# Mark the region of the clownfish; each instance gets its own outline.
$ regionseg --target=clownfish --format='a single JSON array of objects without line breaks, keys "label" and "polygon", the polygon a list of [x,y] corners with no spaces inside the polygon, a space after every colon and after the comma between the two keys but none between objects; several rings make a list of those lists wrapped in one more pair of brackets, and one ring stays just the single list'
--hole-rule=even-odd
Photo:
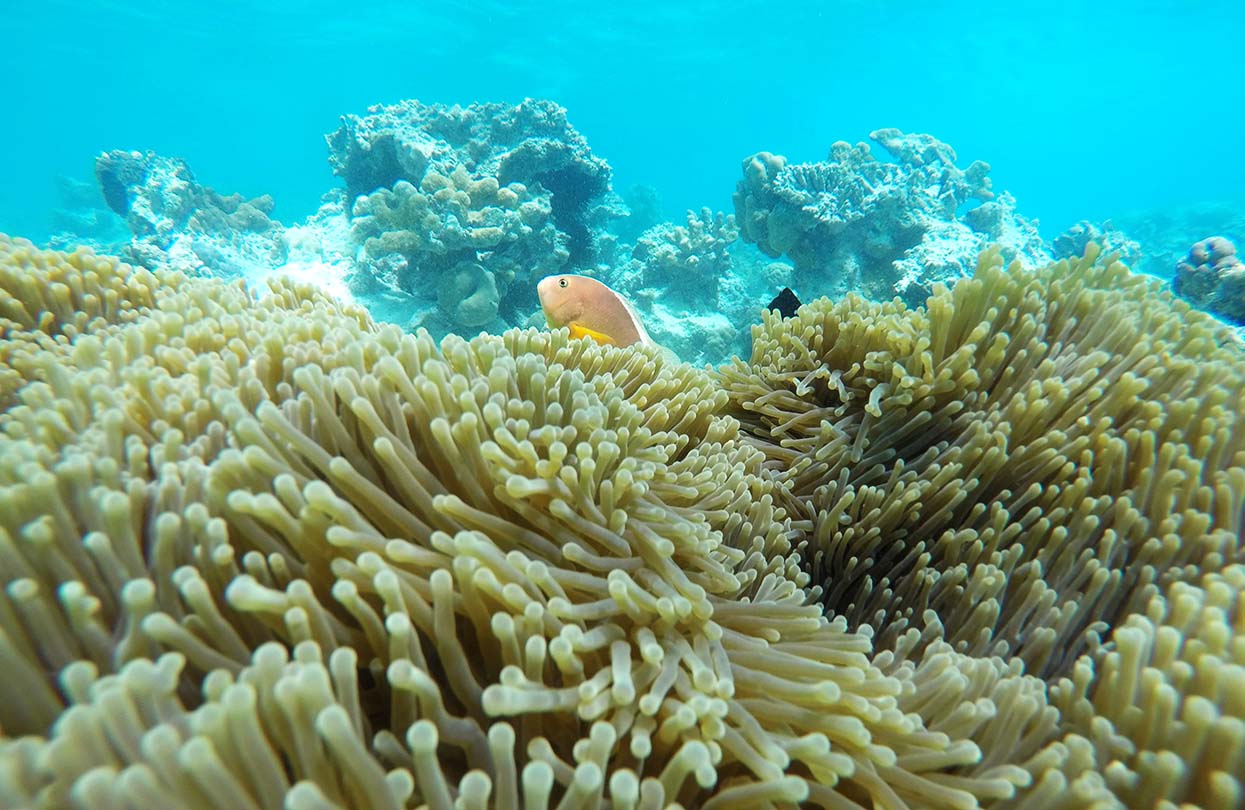
[{"label": "clownfish", "polygon": [[602,344],[621,346],[637,344],[654,345],[632,305],[621,295],[596,279],[579,275],[557,275],[544,278],[537,284],[537,293],[548,324],[551,328],[567,326],[573,338],[589,337]]}]

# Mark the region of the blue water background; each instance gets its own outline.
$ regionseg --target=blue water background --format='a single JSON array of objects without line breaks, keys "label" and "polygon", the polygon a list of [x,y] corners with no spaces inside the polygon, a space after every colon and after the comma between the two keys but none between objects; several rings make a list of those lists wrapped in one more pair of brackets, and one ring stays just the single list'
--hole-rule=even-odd
[{"label": "blue water background", "polygon": [[822,2],[438,2],[108,2],[51,2],[11,4],[4,10],[5,45],[0,51],[4,122],[0,127],[0,230],[39,239],[47,235],[57,174],[90,178],[93,157],[105,148],[149,149],[188,160],[198,179],[224,192],[274,195],[279,217],[288,224],[314,211],[323,192],[334,185],[322,136],[336,127],[339,115],[407,97],[449,103],[546,97],[567,107],[571,121],[614,168],[616,190],[640,183],[658,187],[669,215],[704,205],[727,211],[743,157],[762,149],[800,161],[822,159],[833,140],[863,141],[878,126],[930,133],[954,146],[963,162],[983,158],[994,166],[995,187],[1013,191],[1022,214],[1038,217],[1048,239],[1079,218],[1105,218],[1127,211],[1245,197],[1245,4],[1224,2]]}]

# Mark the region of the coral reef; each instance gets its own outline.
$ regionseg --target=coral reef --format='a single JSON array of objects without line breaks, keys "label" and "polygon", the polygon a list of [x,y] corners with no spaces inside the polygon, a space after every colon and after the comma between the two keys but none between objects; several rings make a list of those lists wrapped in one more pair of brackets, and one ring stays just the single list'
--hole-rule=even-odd
[{"label": "coral reef", "polygon": [[[320,212],[288,230],[270,218],[272,199],[223,196],[198,183],[184,161],[154,154],[114,150],[97,158],[96,173],[104,199],[126,222],[134,238],[119,251],[124,259],[148,268],[237,277],[257,284],[276,272],[319,279],[337,295],[365,302],[380,318],[427,328],[438,338],[450,332],[498,331],[527,322],[537,305],[533,288],[538,279],[574,264],[591,262],[601,247],[611,256],[616,238],[604,229],[617,210],[609,185],[609,165],[593,155],[556,104],[530,100],[518,105],[489,104],[450,108],[409,101],[344,118],[340,129],[328,137],[332,167],[346,180],[346,192],[327,194]],[[459,290],[471,300],[452,301],[446,296]],[[479,267],[491,277],[485,281],[470,272]]]},{"label": "coral reef", "polygon": [[849,291],[863,291],[872,298],[884,299],[898,295],[911,305],[922,303],[937,281],[953,281],[970,273],[977,254],[990,242],[1000,243],[1009,258],[1018,258],[1035,265],[1050,260],[1033,225],[1015,215],[1013,199],[1007,198],[971,216],[961,217],[959,212],[974,201],[985,203],[993,199],[986,162],[976,161],[963,170],[955,166],[956,156],[952,148],[928,135],[905,134],[895,129],[880,129],[869,136],[893,158],[893,162],[877,160],[867,144],[833,143],[827,162],[791,165],[782,157],[764,151],[743,161],[743,175],[734,196],[736,216],[744,240],[755,243],[768,257],[788,256],[795,265],[797,293],[841,295]]},{"label": "coral reef", "polygon": [[221,280],[132,267],[87,251],[61,255],[0,237],[0,386],[0,805],[38,808],[211,807],[289,808],[704,807],[954,808],[1236,806],[1245,780],[1245,575],[1240,544],[1245,496],[1245,376],[1238,355],[1217,346],[1215,325],[1116,265],[1083,260],[1031,272],[986,253],[972,278],[935,291],[928,311],[860,301],[814,302],[788,321],[765,318],[752,357],[711,375],[639,346],[619,349],[536,329],[441,343],[386,326],[304,284],[272,279],[264,296]]},{"label": "coral reef", "polygon": [[1234,243],[1223,236],[1213,236],[1193,244],[1184,260],[1179,263],[1173,283],[1174,291],[1194,305],[1238,326],[1245,326],[1245,266],[1237,255]]},{"label": "coral reef", "polygon": [[1136,268],[1148,274],[1168,280],[1172,279],[1175,269],[1185,258],[1190,246],[1208,234],[1217,234],[1238,244],[1245,243],[1245,208],[1239,203],[1210,203],[1131,212],[1113,216],[1112,221],[1140,243],[1142,255]]},{"label": "coral reef", "polygon": [[392,189],[402,180],[419,189],[429,172],[449,178],[461,167],[477,182],[492,178],[500,188],[520,183],[536,197],[547,191],[550,213],[558,230],[565,235],[571,266],[590,266],[595,259],[597,234],[617,213],[610,189],[611,169],[605,161],[592,154],[585,139],[568,122],[565,109],[549,101],[528,99],[517,105],[494,103],[450,107],[407,100],[390,105],[370,107],[366,116],[344,115],[340,128],[327,136],[333,170],[345,180],[349,202],[380,189]]},{"label": "coral reef", "polygon": [[275,204],[269,194],[247,201],[241,194],[223,195],[197,182],[185,161],[148,152],[114,150],[98,155],[95,165],[96,176],[107,207],[125,220],[133,239],[121,252],[126,260],[151,268],[169,268],[193,274],[214,273],[232,277],[260,275],[283,263],[285,256],[281,224],[269,218]]},{"label": "coral reef", "polygon": [[643,232],[629,250],[630,258],[602,272],[603,280],[634,303],[654,341],[676,352],[684,360],[698,364],[723,362],[734,354],[747,354],[747,325],[759,319],[759,301],[766,291],[750,289],[748,274],[735,271],[730,250],[739,237],[734,217],[704,207],[699,213],[687,211],[686,224],[660,223]]},{"label": "coral reef", "polygon": [[1055,258],[1075,258],[1084,255],[1090,243],[1095,243],[1105,255],[1114,255],[1122,262],[1131,268],[1138,269],[1143,257],[1141,245],[1122,230],[1114,225],[1111,220],[1107,220],[1100,225],[1086,220],[1081,220],[1070,227],[1052,241],[1052,252]]},{"label": "coral reef", "polygon": [[[1051,258],[1033,223],[1018,215],[1013,197],[993,192],[985,162],[957,168],[954,150],[930,136],[880,129],[870,135],[887,156],[876,157],[868,144],[834,143],[828,161],[797,165],[765,152],[747,159],[735,196],[735,219],[704,210],[681,223],[660,223],[660,202],[651,188],[633,187],[625,205],[610,190],[611,172],[555,103],[529,99],[518,105],[494,103],[451,107],[408,100],[347,117],[328,138],[331,164],[346,186],[326,193],[316,214],[288,229],[271,219],[272,199],[221,195],[196,181],[184,161],[141,152],[112,151],[97,158],[97,177],[103,199],[124,218],[134,236],[115,250],[123,259],[147,267],[244,279],[257,287],[276,273],[323,285],[340,299],[363,303],[377,320],[428,330],[434,338],[541,323],[534,288],[540,277],[562,271],[594,275],[630,297],[655,340],[690,362],[718,363],[749,352],[749,331],[763,305],[787,285],[804,299],[857,292],[877,301],[897,296],[910,306],[923,304],[936,285],[971,274],[977,254],[988,244],[999,244],[1005,257],[1037,267]],[[1055,242],[1059,256],[1078,256],[1091,240],[1154,273],[1179,225],[1193,220],[1151,218],[1141,226],[1148,256],[1137,257],[1136,244],[1110,225],[1079,223]],[[64,187],[77,201],[51,245],[110,247],[104,227],[117,217],[92,209],[81,188]],[[1190,240],[1184,237],[1162,274],[1166,278]]]},{"label": "coral reef", "polygon": [[619,287],[631,291],[643,288],[657,288],[671,303],[688,309],[717,308],[719,301],[719,286],[731,272],[731,261],[728,249],[739,235],[733,217],[704,208],[698,213],[688,212],[685,227],[663,222],[647,230],[638,239],[631,253],[631,261],[620,276],[625,280]]}]

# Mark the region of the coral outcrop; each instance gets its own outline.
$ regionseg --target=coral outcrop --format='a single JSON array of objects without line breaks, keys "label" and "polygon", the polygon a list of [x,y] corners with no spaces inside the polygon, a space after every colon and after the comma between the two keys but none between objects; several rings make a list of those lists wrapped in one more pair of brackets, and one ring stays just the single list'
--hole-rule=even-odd
[{"label": "coral outcrop", "polygon": [[738,232],[733,216],[703,208],[699,213],[687,211],[685,226],[662,222],[644,231],[629,250],[630,258],[604,273],[605,282],[629,298],[638,310],[651,336],[661,345],[676,351],[682,359],[698,364],[722,362],[734,354],[747,354],[747,325],[757,320],[765,290],[746,284],[746,275],[733,268],[730,248],[737,242]]},{"label": "coral outcrop", "polygon": [[739,234],[733,217],[704,208],[698,213],[688,211],[685,225],[677,226],[672,223],[661,223],[641,233],[631,252],[631,260],[616,276],[616,286],[629,292],[650,289],[673,305],[688,309],[715,308],[719,302],[720,285],[731,274],[731,260],[728,250]]},{"label": "coral outcrop", "polygon": [[276,279],[262,296],[241,285],[137,268],[83,250],[67,255],[0,238],[0,385],[0,805],[31,808],[216,807],[367,810],[427,807],[950,808],[1237,806],[1245,779],[1245,576],[1241,548],[1245,477],[1245,370],[1215,339],[1217,326],[1123,269],[1084,259],[1032,272],[985,254],[973,278],[935,292],[927,311],[861,301],[813,302],[790,320],[765,319],[751,357],[712,375],[640,346],[619,349],[536,329],[441,343],[386,326],[306,285]]},{"label": "coral outcrop", "polygon": [[1225,237],[1213,236],[1193,244],[1184,260],[1178,264],[1172,287],[1176,293],[1201,309],[1212,313],[1238,326],[1245,326],[1245,265],[1237,255],[1235,243]]},{"label": "coral outcrop", "polygon": [[1096,244],[1105,255],[1115,255],[1121,262],[1136,270],[1143,258],[1143,253],[1140,243],[1116,226],[1110,219],[1100,224],[1085,220],[1081,220],[1070,227],[1052,241],[1052,253],[1057,259],[1081,257],[1092,243]]},{"label": "coral outcrop", "polygon": [[[978,253],[989,243],[1000,243],[1009,256],[1035,265],[1050,260],[1034,227],[1017,216],[1010,197],[993,204],[988,164],[977,160],[964,169],[957,168],[955,151],[929,135],[905,134],[895,129],[880,129],[869,136],[894,160],[877,160],[867,144],[834,143],[825,162],[791,165],[782,157],[764,151],[745,160],[734,198],[736,217],[744,240],[755,243],[768,257],[788,256],[795,265],[797,290],[807,296],[863,291],[872,298],[885,299],[898,295],[911,305],[922,303],[936,281],[951,282],[970,273]],[[991,205],[973,216],[961,216],[959,211],[975,202]]]},{"label": "coral outcrop", "polygon": [[[1209,202],[1179,206],[1166,206],[1160,209],[1127,212],[1113,217],[1113,222],[1138,241],[1143,251],[1137,269],[1157,277],[1170,280],[1176,267],[1185,259],[1191,245],[1209,234],[1215,234],[1239,244],[1245,240],[1245,211],[1239,203],[1223,202]],[[1222,191],[1216,191],[1214,196],[1222,196]]]},{"label": "coral outcrop", "polygon": [[[567,121],[565,110],[550,102],[528,100],[519,105],[476,104],[465,107],[422,104],[413,100],[371,108],[366,116],[344,116],[341,127],[327,137],[333,170],[344,179],[357,255],[351,285],[362,294],[384,288],[413,299],[417,313],[410,321],[439,337],[451,332],[471,335],[483,328],[493,332],[525,323],[536,309],[535,284],[544,275],[590,266],[613,238],[603,228],[615,213],[608,163],[592,155],[585,140]],[[481,320],[479,301],[449,301],[447,290],[478,291],[480,286],[462,284],[462,268],[478,268],[490,276],[484,288],[496,288],[497,305],[487,320]]]},{"label": "coral outcrop", "polygon": [[[417,299],[435,298],[439,305],[434,317],[444,321],[445,327],[431,331],[470,333],[483,327],[498,333],[511,324],[522,323],[537,305],[534,289],[539,278],[559,271],[567,262],[566,238],[553,224],[548,191],[531,192],[518,181],[502,187],[492,175],[476,180],[460,164],[448,177],[430,169],[417,187],[404,180],[355,200],[352,212],[352,239],[362,247],[353,276],[355,285],[363,291],[380,284],[405,292]],[[490,316],[481,320],[474,305],[445,299],[445,290],[452,287],[470,295],[479,285],[462,286],[456,279],[465,266],[478,268],[489,277],[481,282],[494,290]]]},{"label": "coral outcrop", "polygon": [[96,157],[95,172],[107,207],[124,219],[134,238],[122,251],[126,260],[149,267],[179,270],[193,274],[213,273],[231,277],[260,275],[283,262],[285,257],[282,224],[270,218],[275,203],[269,194],[249,200],[239,194],[223,195],[197,182],[185,161],[148,152],[113,150]]},{"label": "coral outcrop", "polygon": [[327,137],[333,169],[345,181],[349,202],[380,189],[392,189],[402,180],[419,189],[429,173],[451,178],[460,167],[477,183],[491,177],[500,189],[519,183],[537,197],[547,192],[551,217],[565,238],[572,266],[589,266],[594,260],[597,233],[615,213],[610,188],[611,169],[606,162],[592,154],[584,137],[569,124],[565,109],[549,101],[528,99],[517,105],[493,103],[449,107],[406,100],[391,105],[370,107],[365,116],[344,115],[341,126]]}]

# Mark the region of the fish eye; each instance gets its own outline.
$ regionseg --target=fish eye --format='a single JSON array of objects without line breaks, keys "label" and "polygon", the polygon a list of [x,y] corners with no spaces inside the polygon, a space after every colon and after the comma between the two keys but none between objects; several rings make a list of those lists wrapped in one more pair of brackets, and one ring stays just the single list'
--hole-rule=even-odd
[{"label": "fish eye", "polygon": [[568,280],[565,278],[560,278],[558,283],[561,288],[566,288],[568,285]]}]

